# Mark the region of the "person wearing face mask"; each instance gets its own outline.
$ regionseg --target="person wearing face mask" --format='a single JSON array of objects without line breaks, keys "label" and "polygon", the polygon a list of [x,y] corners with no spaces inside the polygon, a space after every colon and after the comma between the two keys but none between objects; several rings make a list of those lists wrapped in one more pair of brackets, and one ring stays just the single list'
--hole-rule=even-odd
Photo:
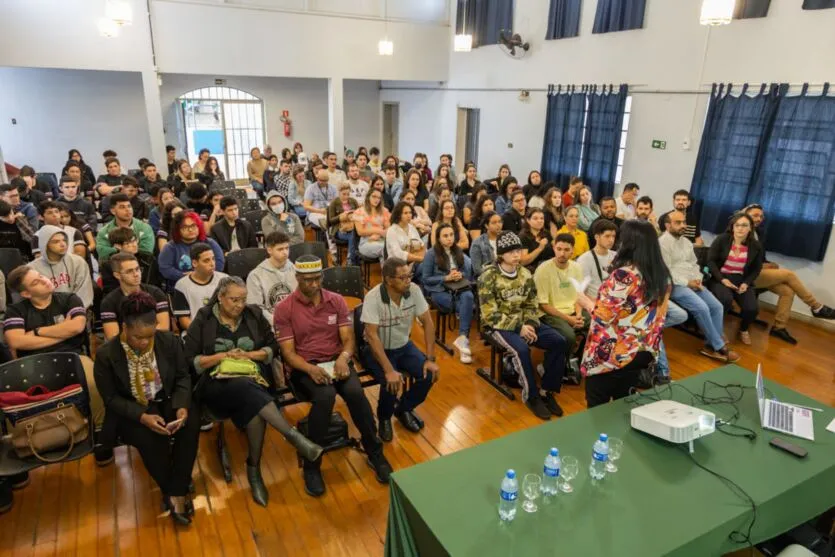
[{"label": "person wearing face mask", "polygon": [[304,229],[300,218],[296,213],[288,210],[289,206],[285,197],[284,197],[276,191],[271,191],[266,198],[268,210],[262,219],[262,230],[265,237],[271,233],[279,230],[288,236],[290,245],[294,245],[304,242]]}]

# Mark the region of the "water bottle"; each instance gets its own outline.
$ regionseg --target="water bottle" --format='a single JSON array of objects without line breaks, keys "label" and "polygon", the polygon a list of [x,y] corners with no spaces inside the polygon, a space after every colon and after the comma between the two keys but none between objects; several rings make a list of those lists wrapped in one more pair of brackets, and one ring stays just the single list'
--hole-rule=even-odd
[{"label": "water bottle", "polygon": [[516,478],[516,472],[510,468],[501,482],[499,509],[499,516],[502,521],[510,522],[515,518],[516,514],[517,497],[518,493],[518,482]]},{"label": "water bottle", "polygon": [[543,476],[541,486],[541,492],[545,495],[557,495],[559,490],[558,485],[561,463],[557,448],[551,448],[549,453],[546,457],[544,463]]},{"label": "water bottle", "polygon": [[606,433],[601,433],[598,440],[594,443],[591,463],[590,468],[590,475],[593,480],[602,480],[606,474],[606,466],[608,458],[608,437]]}]

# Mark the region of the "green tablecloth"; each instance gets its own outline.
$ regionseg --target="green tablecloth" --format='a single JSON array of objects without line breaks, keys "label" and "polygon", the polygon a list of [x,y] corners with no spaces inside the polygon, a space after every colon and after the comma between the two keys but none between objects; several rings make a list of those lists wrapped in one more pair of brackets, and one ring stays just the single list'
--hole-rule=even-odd
[{"label": "green tablecloth", "polygon": [[[735,529],[744,529],[752,515],[750,504],[737,497],[718,479],[695,465],[684,449],[631,429],[629,415],[632,405],[622,400],[526,430],[394,473],[390,488],[390,506],[385,552],[388,557],[413,556],[471,555],[482,557],[490,555],[653,556],[657,555],[696,556],[720,555],[745,546],[731,542],[727,536]],[[835,506],[835,435],[824,428],[835,416],[835,410],[767,380],[766,385],[780,401],[825,408],[814,413],[816,442],[780,435],[810,452],[802,461],[768,445],[776,433],[760,429],[755,390],[748,388],[738,405],[741,415],[737,423],[756,430],[758,439],[735,438],[716,432],[696,442],[694,457],[705,466],[736,481],[756,501],[756,522],[751,536],[754,543],[771,538]],[[530,515],[521,509],[521,480],[526,473],[542,471],[544,457],[552,445],[580,460],[580,472],[571,495],[561,494],[549,502],[538,498],[539,512]],[[622,438],[626,446],[617,473],[592,486],[588,473],[592,445],[600,431]],[[501,524],[497,511],[499,484],[507,468],[515,469],[520,482],[519,507],[515,521]],[[755,374],[732,364],[682,381],[691,391],[701,391],[704,381],[753,386]],[[719,417],[729,417],[734,410],[726,404],[707,406]],[[673,399],[692,405],[691,397],[676,387]]]}]

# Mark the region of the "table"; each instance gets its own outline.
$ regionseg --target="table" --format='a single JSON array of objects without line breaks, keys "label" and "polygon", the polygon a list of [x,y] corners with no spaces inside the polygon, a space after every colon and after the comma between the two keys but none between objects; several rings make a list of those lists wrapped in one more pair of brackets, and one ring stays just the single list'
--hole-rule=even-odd
[{"label": "table", "polygon": [[[628,415],[635,404],[621,400],[563,418],[394,473],[390,486],[390,505],[385,550],[386,557],[461,555],[485,556],[492,555],[651,556],[658,555],[697,556],[720,555],[746,546],[730,541],[728,535],[735,529],[745,530],[752,515],[751,504],[734,495],[722,481],[696,466],[682,446],[674,445],[631,429]],[[757,431],[757,440],[731,437],[718,431],[695,442],[695,460],[738,483],[756,502],[756,520],[751,537],[755,544],[788,530],[835,506],[835,435],[824,428],[835,416],[835,410],[768,380],[765,386],[781,401],[824,408],[824,412],[814,412],[815,442],[760,429],[755,390],[748,387],[737,406],[741,414],[736,423]],[[523,475],[542,471],[545,455],[552,445],[580,460],[580,474],[573,482],[575,492],[548,500],[538,499],[540,511],[530,515],[521,509]],[[600,431],[623,439],[625,447],[618,472],[592,484],[588,472],[592,446]],[[754,372],[730,365],[680,381],[691,390],[700,393],[705,381],[754,387]],[[518,513],[513,523],[500,523],[497,511],[499,484],[507,468],[515,469],[520,482]],[[802,460],[769,446],[770,439],[778,435],[808,450],[809,454]],[[726,404],[705,406],[720,417],[730,417],[733,409]],[[683,389],[673,388],[674,400],[697,406]]]}]

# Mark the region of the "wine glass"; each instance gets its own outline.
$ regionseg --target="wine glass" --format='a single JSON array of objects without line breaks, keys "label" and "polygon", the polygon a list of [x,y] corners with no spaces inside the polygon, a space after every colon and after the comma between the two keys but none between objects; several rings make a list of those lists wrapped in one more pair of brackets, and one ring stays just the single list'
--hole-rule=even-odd
[{"label": "wine glass", "polygon": [[571,486],[570,481],[576,478],[579,472],[579,461],[574,456],[565,456],[561,458],[561,467],[560,476],[562,480],[560,487],[561,491],[565,493],[573,493],[573,487]]},{"label": "wine glass", "polygon": [[540,495],[541,477],[537,474],[530,473],[532,474],[526,474],[523,481],[523,493],[526,499],[521,507],[528,513],[534,513],[539,509],[534,500]]},{"label": "wine glass", "polygon": [[606,465],[606,471],[609,473],[614,473],[618,471],[618,468],[614,462],[621,457],[623,450],[623,442],[620,438],[610,437],[608,440],[609,447],[608,458]]}]

